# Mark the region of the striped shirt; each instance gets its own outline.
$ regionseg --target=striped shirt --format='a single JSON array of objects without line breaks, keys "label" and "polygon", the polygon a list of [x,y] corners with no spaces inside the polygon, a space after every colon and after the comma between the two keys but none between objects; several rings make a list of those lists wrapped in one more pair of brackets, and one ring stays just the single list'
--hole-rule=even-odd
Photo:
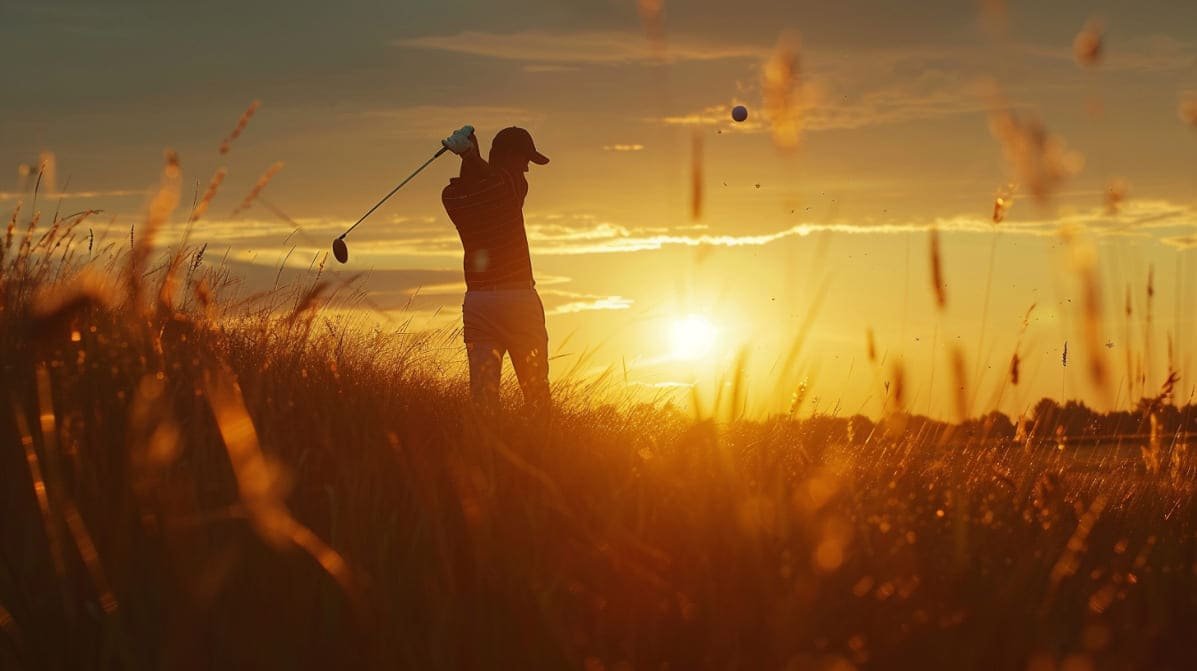
[{"label": "striped shirt", "polygon": [[527,283],[530,288],[534,283],[522,209],[526,189],[514,177],[504,170],[494,169],[482,176],[453,178],[442,193],[442,203],[458,232],[464,248],[464,273],[468,290]]}]

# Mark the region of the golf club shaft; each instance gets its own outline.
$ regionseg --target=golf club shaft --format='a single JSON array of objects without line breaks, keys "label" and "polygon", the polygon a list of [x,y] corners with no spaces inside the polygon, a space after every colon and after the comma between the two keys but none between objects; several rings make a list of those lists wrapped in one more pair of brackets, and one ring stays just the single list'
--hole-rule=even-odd
[{"label": "golf club shaft", "polygon": [[353,230],[406,184],[440,156],[448,150],[447,146],[442,148],[399,184],[376,204],[368,210],[365,214],[339,237],[343,239]]}]

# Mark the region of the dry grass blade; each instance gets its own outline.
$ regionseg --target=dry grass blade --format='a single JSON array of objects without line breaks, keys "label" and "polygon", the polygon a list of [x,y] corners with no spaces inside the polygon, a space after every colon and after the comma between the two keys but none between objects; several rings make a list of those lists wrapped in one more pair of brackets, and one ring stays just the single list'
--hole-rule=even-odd
[{"label": "dry grass blade", "polygon": [[1033,302],[1027,310],[1021,322],[1020,336],[1024,334],[1029,327],[1031,319],[1031,316],[1037,306],[1037,303]]},{"label": "dry grass blade", "polygon": [[196,222],[205,214],[227,174],[226,168],[222,167],[216,170],[211,179],[203,195],[193,210],[188,222]]},{"label": "dry grass blade", "polygon": [[929,232],[930,238],[930,259],[931,281],[938,309],[942,312],[946,307],[946,286],[943,269],[941,245],[938,228],[932,227]]},{"label": "dry grass blade", "polygon": [[234,217],[249,208],[273,178],[285,165],[281,162],[276,162],[269,167],[262,175],[251,190],[230,216]]},{"label": "dry grass blade", "polygon": [[1012,356],[1010,364],[1009,373],[1010,381],[1013,386],[1017,386],[1019,384],[1020,376],[1020,358],[1017,350]]},{"label": "dry grass blade", "polygon": [[173,252],[168,261],[161,281],[157,298],[158,309],[165,315],[170,313],[173,309],[174,296],[177,289],[177,274],[182,264],[184,251],[181,247]]},{"label": "dry grass blade", "polygon": [[906,407],[906,378],[905,366],[901,360],[897,360],[893,365],[892,372],[892,380],[891,391],[893,403],[892,412],[901,414],[905,413]]},{"label": "dry grass blade", "polygon": [[291,313],[286,319],[286,323],[291,324],[295,323],[317,308],[321,297],[327,289],[329,285],[327,281],[321,281],[316,283],[305,292],[297,302],[295,307]]},{"label": "dry grass blade", "polygon": [[354,583],[347,564],[342,557],[292,516],[284,502],[287,486],[282,469],[262,453],[254,426],[245,404],[240,387],[229,369],[220,364],[205,372],[204,387],[232,466],[241,500],[255,529],[261,538],[278,549],[292,544],[310,554],[349,595],[355,594]]},{"label": "dry grass blade", "polygon": [[159,189],[150,202],[146,222],[140,237],[132,241],[132,251],[129,264],[129,291],[135,305],[140,300],[142,285],[142,278],[158,232],[178,206],[180,196],[181,172],[178,155],[168,149]]},{"label": "dry grass blade", "polygon": [[691,142],[691,219],[696,221],[701,219],[703,208],[703,138],[699,129],[694,129]]},{"label": "dry grass blade", "polygon": [[957,346],[951,350],[951,360],[953,379],[953,398],[956,415],[959,421],[963,421],[969,417],[968,386],[965,355],[963,349]]},{"label": "dry grass blade", "polygon": [[231,148],[232,143],[243,133],[252,117],[260,106],[260,101],[254,100],[242,114],[233,130],[222,142],[219,149],[219,153],[223,155],[227,154]]},{"label": "dry grass blade", "polygon": [[1107,501],[1106,496],[1098,495],[1094,499],[1085,513],[1081,516],[1073,533],[1069,539],[1064,550],[1054,565],[1050,573],[1051,585],[1053,592],[1064,579],[1076,573],[1080,565],[1080,558],[1086,547],[1086,540],[1096,524],[1106,505]]},{"label": "dry grass blade", "polygon": [[109,582],[94,542],[76,506],[68,500],[64,504],[64,515],[67,527],[72,536],[81,559],[91,579],[99,599],[101,610],[106,614],[111,615],[119,609],[119,603]]},{"label": "dry grass blade", "polygon": [[1108,393],[1108,376],[1104,356],[1104,344],[1101,337],[1102,319],[1101,292],[1100,281],[1097,274],[1095,252],[1088,248],[1078,247],[1073,251],[1082,291],[1083,329],[1090,377],[1097,390],[1102,393]]},{"label": "dry grass blade", "polygon": [[2,261],[7,252],[11,249],[12,242],[14,233],[21,208],[21,204],[19,203],[14,209],[6,229],[5,239],[3,248],[0,248],[0,261]]},{"label": "dry grass blade", "polygon": [[66,572],[60,528],[54,517],[47,485],[43,473],[40,460],[34,447],[34,441],[23,408],[14,400],[13,408],[16,425],[19,434],[21,446],[24,452],[34,491],[48,543],[55,574],[61,579],[65,577]]}]

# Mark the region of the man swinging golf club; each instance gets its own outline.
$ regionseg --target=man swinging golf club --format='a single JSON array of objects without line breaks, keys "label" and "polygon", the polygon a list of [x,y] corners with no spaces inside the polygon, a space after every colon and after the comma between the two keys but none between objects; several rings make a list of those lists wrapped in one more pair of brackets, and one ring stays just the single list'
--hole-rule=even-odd
[{"label": "man swinging golf club", "polygon": [[467,288],[463,304],[464,337],[469,363],[471,393],[476,404],[484,411],[493,411],[498,405],[501,366],[504,354],[509,355],[528,408],[539,417],[548,410],[549,398],[547,350],[548,342],[543,304],[536,292],[522,210],[529,185],[525,177],[530,162],[545,166],[550,160],[536,150],[531,135],[523,128],[509,127],[500,131],[492,141],[488,161],[482,158],[472,126],[465,126],[442,141],[443,146],[462,158],[460,174],[442,192],[442,203],[456,228],[464,249],[464,271]]}]

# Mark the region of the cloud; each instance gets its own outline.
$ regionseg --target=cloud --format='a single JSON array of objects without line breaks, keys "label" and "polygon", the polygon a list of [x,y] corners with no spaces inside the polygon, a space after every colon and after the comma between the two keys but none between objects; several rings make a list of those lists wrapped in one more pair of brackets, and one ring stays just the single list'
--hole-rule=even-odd
[{"label": "cloud", "polygon": [[[802,101],[797,117],[803,131],[848,130],[922,120],[932,120],[958,115],[985,111],[990,107],[980,94],[981,88],[977,81],[962,74],[943,70],[925,70],[915,77],[881,83],[871,88],[828,77],[822,77],[806,82],[798,99]],[[750,107],[750,117],[746,122],[734,123],[729,117],[730,104],[713,104],[695,111],[648,119],[664,125],[693,126],[721,126],[736,132],[760,133],[769,131],[768,119]]]},{"label": "cloud", "polygon": [[655,63],[675,61],[708,61],[730,59],[758,59],[768,54],[767,50],[753,45],[718,44],[672,35],[664,52],[656,51],[640,32],[599,31],[557,32],[530,31],[504,34],[467,31],[455,35],[425,36],[397,40],[391,43],[399,47],[440,51],[505,60],[529,62],[539,66],[561,64],[608,64]]},{"label": "cloud", "polygon": [[572,72],[581,69],[575,66],[556,64],[529,64],[522,67],[525,72],[534,73]]},{"label": "cloud", "polygon": [[631,231],[626,227],[606,222],[599,222],[595,221],[582,226],[563,224],[540,224],[530,223],[526,224],[527,235],[530,242],[552,242],[623,238],[631,235]]},{"label": "cloud", "polygon": [[[113,190],[58,192],[50,192],[42,191],[38,197],[46,200],[115,197],[146,196],[151,191],[144,189],[137,190]],[[33,196],[32,191],[26,192],[0,192],[0,201],[23,200],[31,200]]]},{"label": "cloud", "polygon": [[613,310],[626,310],[632,305],[633,301],[619,296],[609,296],[589,301],[575,301],[558,306],[545,313],[550,316],[554,315],[569,314],[590,311]]},{"label": "cloud", "polygon": [[663,390],[676,390],[693,388],[696,384],[691,382],[668,381],[649,383],[637,381],[627,383],[631,386],[641,387],[650,389]]},{"label": "cloud", "polygon": [[479,139],[485,143],[483,135],[487,129],[494,131],[515,124],[533,129],[546,118],[544,113],[518,107],[489,105],[414,105],[401,107],[383,107],[347,112],[346,116],[352,123],[373,122],[384,126],[383,133],[395,137],[443,137],[454,129],[445,126],[445,119],[465,119],[479,131]]},{"label": "cloud", "polygon": [[1197,249],[1197,235],[1186,235],[1182,236],[1174,236],[1162,238],[1161,242],[1176,249],[1183,250]]},{"label": "cloud", "polygon": [[[778,231],[749,235],[727,235],[690,227],[678,227],[665,231],[655,228],[631,228],[593,219],[579,218],[572,224],[555,224],[550,234],[529,235],[534,255],[560,256],[654,251],[670,247],[759,247],[789,238],[825,232],[859,235],[880,235],[926,231],[935,226],[944,232],[967,233],[990,233],[999,229],[1007,234],[1043,237],[1055,236],[1065,227],[1086,231],[1097,236],[1136,236],[1158,238],[1168,234],[1181,235],[1197,228],[1197,208],[1164,200],[1133,199],[1126,202],[1119,213],[1110,215],[1103,204],[1057,216],[1026,219],[1011,218],[995,227],[987,213],[943,217],[932,220],[863,220],[853,223],[803,222]],[[1094,193],[1094,201],[1098,200],[1100,193]]]},{"label": "cloud", "polygon": [[692,112],[664,116],[657,119],[650,118],[645,120],[651,122],[656,122],[666,125],[689,127],[702,126],[724,126],[739,132],[763,132],[767,130],[767,126],[759,119],[751,116],[747,121],[735,123],[730,116],[731,104],[713,104]]},{"label": "cloud", "polygon": [[566,301],[547,310],[546,315],[555,315],[570,314],[589,311],[616,310],[625,310],[630,308],[635,301],[616,295],[602,296],[568,291],[552,288],[539,290],[542,298],[548,298],[551,302],[558,298],[562,298]]},{"label": "cloud", "polygon": [[[852,222],[803,221],[782,229],[747,235],[719,233],[720,225],[632,227],[613,222],[588,213],[569,214],[534,212],[527,214],[527,232],[533,256],[569,256],[645,252],[684,247],[723,248],[760,247],[790,238],[826,232],[853,235],[885,235],[925,231],[934,226],[946,233],[991,233],[997,230],[1006,235],[1056,237],[1064,226],[1100,237],[1141,237],[1180,247],[1197,229],[1197,206],[1156,199],[1128,199],[1117,214],[1110,214],[1101,202],[1102,191],[1066,193],[1070,201],[1090,199],[1094,206],[1047,216],[1017,198],[1009,218],[995,226],[987,207],[979,206],[977,212],[933,219],[859,219]],[[302,235],[281,222],[251,220],[202,222],[191,234],[191,244],[213,243],[209,258],[232,246],[231,258],[277,269],[286,255],[288,268],[307,269],[329,253],[326,241],[345,228],[346,222],[338,220],[304,219]],[[355,269],[393,265],[404,258],[435,259],[454,270],[439,271],[440,279],[401,284],[401,288],[424,296],[460,293],[464,287],[458,266],[462,253],[460,239],[447,223],[443,226],[391,227],[374,230],[349,243]],[[97,248],[103,244],[127,244],[129,227],[96,221]],[[180,243],[185,226],[177,223],[166,228],[158,240],[160,246]],[[566,282],[569,278],[540,278],[539,286]],[[573,297],[580,301],[596,301],[612,297],[586,295]],[[618,309],[608,302],[602,309]]]},{"label": "cloud", "polygon": [[637,152],[644,149],[644,145],[640,144],[615,144],[613,145],[604,145],[603,147],[604,151],[627,152]]},{"label": "cloud", "polygon": [[[405,295],[435,296],[440,295],[460,295],[465,292],[467,288],[459,270],[442,271],[452,273],[458,280],[433,284],[427,284],[404,290]],[[573,281],[569,277],[549,275],[538,275],[536,279],[536,286],[542,295],[561,295],[573,297],[591,297],[587,295],[543,288],[566,283]]]},{"label": "cloud", "polygon": [[[1140,74],[1185,71],[1197,64],[1197,45],[1165,35],[1153,35],[1129,40],[1119,43],[1106,40],[1106,49],[1095,68],[1111,72]],[[1067,62],[1070,66],[1074,61],[1073,49],[1064,46],[1021,45],[1017,50],[1024,54],[1055,61]]]}]

